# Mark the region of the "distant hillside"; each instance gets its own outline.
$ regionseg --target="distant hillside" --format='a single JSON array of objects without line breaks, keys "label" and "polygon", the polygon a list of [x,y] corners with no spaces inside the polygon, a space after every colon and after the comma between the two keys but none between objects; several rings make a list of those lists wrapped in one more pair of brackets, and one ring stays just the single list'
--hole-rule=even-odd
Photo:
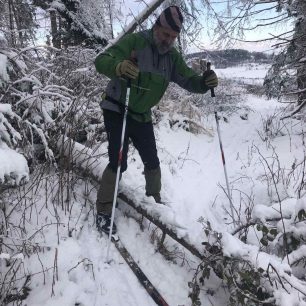
[{"label": "distant hillside", "polygon": [[230,66],[234,66],[239,64],[248,62],[267,63],[271,63],[272,59],[274,55],[272,53],[271,55],[261,52],[250,52],[246,50],[242,49],[225,49],[227,50],[205,51],[193,53],[186,55],[186,59],[189,61],[192,61],[196,59],[205,59],[212,62],[215,67],[220,68],[224,68]]}]

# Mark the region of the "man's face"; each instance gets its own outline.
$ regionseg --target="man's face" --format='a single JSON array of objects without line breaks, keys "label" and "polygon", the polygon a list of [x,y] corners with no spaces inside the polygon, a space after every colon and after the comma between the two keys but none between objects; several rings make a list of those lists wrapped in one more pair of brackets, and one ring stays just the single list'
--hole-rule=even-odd
[{"label": "man's face", "polygon": [[179,33],[170,29],[160,26],[156,25],[153,30],[153,38],[159,53],[164,54],[168,52],[173,46],[176,38],[178,37]]}]

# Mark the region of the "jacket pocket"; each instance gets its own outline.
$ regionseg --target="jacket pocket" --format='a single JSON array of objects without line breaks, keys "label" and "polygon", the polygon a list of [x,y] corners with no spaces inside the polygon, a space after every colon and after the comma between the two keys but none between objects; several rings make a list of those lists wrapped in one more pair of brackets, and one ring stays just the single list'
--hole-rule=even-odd
[{"label": "jacket pocket", "polygon": [[163,76],[151,73],[142,73],[141,76],[140,87],[137,86],[138,82],[136,81],[132,87],[131,92],[131,107],[134,111],[142,113],[144,112],[148,112],[153,106],[157,104],[163,95],[167,87],[168,83]]}]

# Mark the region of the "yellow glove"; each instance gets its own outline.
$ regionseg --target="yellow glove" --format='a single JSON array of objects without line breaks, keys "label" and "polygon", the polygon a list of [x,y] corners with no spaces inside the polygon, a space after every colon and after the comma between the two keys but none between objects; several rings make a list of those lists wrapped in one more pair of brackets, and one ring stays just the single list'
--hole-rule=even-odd
[{"label": "yellow glove", "polygon": [[213,88],[218,86],[218,78],[216,74],[213,70],[208,70],[204,72],[202,77],[203,79],[204,85],[205,85],[210,88]]},{"label": "yellow glove", "polygon": [[138,68],[132,61],[128,60],[123,60],[123,61],[119,63],[116,67],[116,75],[120,77],[123,76],[127,77],[131,79],[135,79],[137,78],[139,74],[139,70]]}]

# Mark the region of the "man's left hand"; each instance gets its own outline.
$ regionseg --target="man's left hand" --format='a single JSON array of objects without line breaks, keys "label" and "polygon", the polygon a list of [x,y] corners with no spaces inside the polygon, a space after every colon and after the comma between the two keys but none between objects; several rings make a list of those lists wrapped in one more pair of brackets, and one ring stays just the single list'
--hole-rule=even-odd
[{"label": "man's left hand", "polygon": [[202,77],[204,85],[205,85],[210,88],[213,88],[218,86],[218,78],[216,74],[213,70],[208,70],[204,72]]}]

